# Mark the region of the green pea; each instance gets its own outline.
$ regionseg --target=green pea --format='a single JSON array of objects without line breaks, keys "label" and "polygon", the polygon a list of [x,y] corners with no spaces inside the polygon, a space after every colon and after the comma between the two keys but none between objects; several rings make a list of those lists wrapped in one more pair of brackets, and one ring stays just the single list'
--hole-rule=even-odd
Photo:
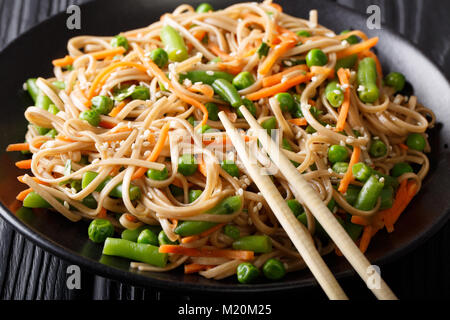
[{"label": "green pea", "polygon": [[[131,184],[130,183],[129,190],[129,197],[131,201],[133,201],[141,198],[141,191],[139,187],[135,185]],[[124,197],[123,196],[123,187],[122,183],[120,183],[110,191],[109,196],[120,198]]]},{"label": "green pea", "polygon": [[175,244],[177,244],[177,241],[174,241],[174,242],[169,239],[163,230],[162,229],[158,235],[158,240],[160,245]]},{"label": "green pea", "polygon": [[137,240],[140,234],[146,227],[147,226],[142,226],[134,229],[126,229],[122,231],[121,236],[122,239],[134,242],[137,242]]},{"label": "green pea", "polygon": [[35,191],[31,191],[25,198],[23,202],[23,206],[29,208],[51,208],[51,205],[37,193]]},{"label": "green pea", "polygon": [[127,51],[129,48],[129,44],[127,38],[121,35],[117,35],[110,41],[111,46],[116,47],[122,46]]},{"label": "green pea", "polygon": [[337,108],[341,106],[343,102],[344,98],[344,94],[342,90],[338,85],[337,81],[332,81],[326,86],[325,93],[326,97],[329,102],[333,107]]},{"label": "green pea", "polygon": [[355,178],[360,181],[363,182],[367,181],[372,174],[372,169],[364,163],[360,162],[355,164],[352,166],[352,173]]},{"label": "green pea", "polygon": [[376,140],[373,140],[369,149],[369,153],[374,157],[381,157],[387,154],[387,147],[385,143],[382,141],[378,139],[374,139]]},{"label": "green pea", "polygon": [[199,13],[206,13],[212,11],[213,11],[213,7],[208,3],[202,3],[196,8],[196,12]]},{"label": "green pea", "polygon": [[339,145],[333,145],[329,147],[328,154],[328,158],[331,163],[341,162],[345,162],[348,158],[348,153],[347,149],[343,146]]},{"label": "green pea", "polygon": [[143,86],[136,86],[134,89],[133,93],[131,95],[132,99],[137,100],[148,100],[150,97],[149,89],[147,87]]},{"label": "green pea", "polygon": [[323,66],[328,62],[328,58],[326,54],[320,49],[312,49],[307,53],[306,58],[306,62],[308,66],[308,67],[317,66]]},{"label": "green pea", "polygon": [[341,174],[343,174],[347,172],[349,165],[347,162],[337,162],[333,164],[332,169],[335,172]]},{"label": "green pea", "polygon": [[[250,100],[246,98],[244,98],[243,100],[242,98],[242,103],[255,118],[256,116],[256,108],[253,102]],[[244,118],[243,114],[241,112],[238,107],[238,109],[236,109],[236,114],[237,114],[239,118]]]},{"label": "green pea", "polygon": [[421,134],[417,133],[411,133],[407,138],[406,143],[409,148],[415,150],[419,151],[423,151],[425,149],[426,143],[425,139]]},{"label": "green pea", "polygon": [[386,76],[384,80],[385,84],[389,86],[394,88],[396,92],[403,90],[406,80],[404,75],[398,72],[391,72]]},{"label": "green pea", "polygon": [[251,73],[247,71],[243,71],[234,77],[232,83],[236,89],[241,90],[246,88],[252,85],[255,81],[254,77]]},{"label": "green pea", "polygon": [[195,157],[191,154],[184,154],[179,158],[178,163],[178,172],[179,172],[185,176],[189,176],[194,174],[197,171],[198,165],[195,160]]},{"label": "green pea", "polygon": [[311,37],[311,33],[305,30],[301,30],[299,31],[298,31],[295,33],[299,36],[304,37]]},{"label": "green pea", "polygon": [[271,258],[264,263],[262,270],[265,277],[271,280],[278,280],[284,277],[286,273],[286,270],[283,263],[278,259],[274,258]]},{"label": "green pea", "polygon": [[407,163],[403,162],[399,162],[398,164],[397,162],[391,170],[391,175],[394,177],[398,177],[406,173],[413,172],[413,170],[411,166]]},{"label": "green pea", "polygon": [[227,224],[224,228],[223,231],[223,233],[234,240],[235,240],[239,239],[240,235],[240,230],[236,226]]},{"label": "green pea", "polygon": [[241,283],[246,284],[254,282],[259,276],[259,271],[257,267],[250,263],[246,262],[238,265],[236,272],[238,281]]},{"label": "green pea", "polygon": [[137,243],[152,244],[150,245],[158,246],[159,244],[158,237],[154,232],[149,229],[144,229],[139,235],[137,239]]},{"label": "green pea", "polygon": [[[350,44],[354,44],[359,43],[359,40],[357,36],[353,35],[352,35],[348,37],[344,40],[346,41]],[[345,30],[340,33],[341,35],[346,34],[350,32],[350,30]]]},{"label": "green pea", "polygon": [[194,190],[189,190],[188,197],[189,203],[191,203],[198,199],[201,195],[202,194],[202,190],[192,189]]},{"label": "green pea", "polygon": [[234,162],[235,161],[225,159],[222,163],[221,165],[222,169],[232,176],[235,177],[239,177],[240,172],[238,167],[237,166]]},{"label": "green pea", "polygon": [[219,119],[218,114],[219,110],[217,105],[216,104],[212,102],[209,102],[205,104],[205,106],[208,112],[208,118],[213,121],[218,121]]},{"label": "green pea", "polygon": [[167,168],[163,168],[162,170],[150,169],[148,169],[146,174],[149,179],[160,181],[165,180],[168,178],[168,172]]},{"label": "green pea", "polygon": [[92,98],[92,109],[97,111],[99,114],[103,114],[105,115],[111,112],[112,108],[113,108],[114,104],[113,100],[110,97],[102,95],[100,95]]},{"label": "green pea", "polygon": [[265,120],[261,123],[262,128],[266,129],[269,135],[271,134],[271,130],[276,128],[276,126],[277,122],[275,117],[272,117]]},{"label": "green pea", "polygon": [[82,187],[81,184],[81,180],[72,180],[70,183],[71,188],[73,188],[77,192],[81,191]]},{"label": "green pea", "polygon": [[114,228],[112,224],[109,220],[103,219],[94,219],[90,224],[88,230],[88,234],[91,241],[98,243],[103,243],[108,237],[112,237],[114,233]]},{"label": "green pea", "polygon": [[99,124],[101,119],[99,114],[96,110],[90,109],[91,110],[87,110],[80,113],[79,118],[79,119],[87,121],[91,126],[97,127]]},{"label": "green pea", "polygon": [[296,217],[303,213],[304,211],[304,209],[302,205],[295,199],[289,199],[291,200],[287,200],[286,202],[288,206]]},{"label": "green pea", "polygon": [[283,93],[279,93],[274,96],[274,98],[278,101],[283,112],[290,111],[288,112],[293,112],[295,107],[295,103],[294,99],[290,93],[284,92]]},{"label": "green pea", "polygon": [[159,68],[163,68],[167,65],[169,58],[167,53],[164,49],[160,48],[159,48],[152,50],[150,53],[150,58]]}]

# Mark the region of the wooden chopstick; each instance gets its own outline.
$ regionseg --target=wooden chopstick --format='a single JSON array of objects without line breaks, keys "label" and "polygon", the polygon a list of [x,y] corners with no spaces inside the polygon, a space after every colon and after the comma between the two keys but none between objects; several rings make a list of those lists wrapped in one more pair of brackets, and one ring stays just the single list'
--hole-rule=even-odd
[{"label": "wooden chopstick", "polygon": [[[260,126],[256,120],[243,105],[240,109],[242,113],[252,129],[260,133],[260,141],[266,151],[274,163],[281,171],[293,189],[295,196],[303,201],[337,246],[366,284],[373,279],[373,274],[369,271],[373,270],[369,261],[359,249],[327,207],[308,183],[296,169],[274,141],[269,137],[264,129]],[[370,285],[370,289],[378,299],[386,299],[393,300],[398,298],[395,295],[384,281],[379,274],[378,284],[377,289]]]},{"label": "wooden chopstick", "polygon": [[259,189],[274,213],[281,225],[289,236],[295,246],[320,285],[330,299],[337,299],[341,300],[348,299],[344,292],[325,263],[315,247],[312,237],[306,229],[294,216],[269,176],[260,174],[261,167],[257,165],[256,161],[251,160],[244,141],[224,112],[219,112],[219,117],[226,130],[228,136],[231,140],[246,168],[250,176]]}]

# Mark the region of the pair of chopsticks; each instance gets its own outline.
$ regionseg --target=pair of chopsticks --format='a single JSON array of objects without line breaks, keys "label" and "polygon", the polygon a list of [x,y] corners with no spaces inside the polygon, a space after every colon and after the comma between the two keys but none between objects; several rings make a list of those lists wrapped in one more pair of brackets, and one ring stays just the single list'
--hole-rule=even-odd
[{"label": "pair of chopsticks", "polygon": [[[249,174],[259,189],[274,213],[281,225],[288,235],[319,284],[330,299],[348,299],[346,295],[316,249],[311,236],[304,226],[293,216],[291,211],[269,176],[260,174],[261,168],[251,156],[243,139],[224,112],[220,112],[219,117],[226,131]],[[251,127],[257,134],[260,142],[274,163],[281,171],[293,189],[294,195],[306,205],[362,279],[367,283],[373,275],[369,270],[373,270],[370,263],[309,184],[296,169],[276,144],[245,107],[241,105],[240,110]],[[378,288],[369,287],[378,299],[398,299],[379,275]]]}]

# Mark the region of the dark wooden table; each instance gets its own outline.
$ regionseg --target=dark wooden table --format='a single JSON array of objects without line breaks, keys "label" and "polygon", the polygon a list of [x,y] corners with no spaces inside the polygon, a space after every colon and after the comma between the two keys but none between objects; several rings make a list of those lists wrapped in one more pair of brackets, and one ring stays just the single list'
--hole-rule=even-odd
[{"label": "dark wooden table", "polygon": [[[0,218],[0,299],[137,299],[161,300],[194,301],[208,299],[203,296],[189,296],[156,290],[151,288],[140,288],[124,284],[82,271],[81,290],[68,290],[66,284],[67,277],[66,270],[68,263],[39,248],[15,231],[4,221]],[[447,78],[450,79],[450,0],[337,0],[337,2],[365,14],[368,4],[378,4],[381,9],[383,25],[395,30],[411,41],[442,69]],[[446,223],[441,230],[424,244],[395,262],[382,267],[383,276],[397,295],[403,299],[438,298],[450,298],[450,223]],[[8,43],[30,28],[53,15],[66,9],[71,4],[80,4],[89,0],[0,0],[0,49],[4,48]],[[344,289],[352,299],[374,299],[358,278],[350,278],[341,282]],[[296,294],[296,299],[303,297],[325,299],[324,295],[319,288]],[[279,299],[285,298],[280,294]]]}]

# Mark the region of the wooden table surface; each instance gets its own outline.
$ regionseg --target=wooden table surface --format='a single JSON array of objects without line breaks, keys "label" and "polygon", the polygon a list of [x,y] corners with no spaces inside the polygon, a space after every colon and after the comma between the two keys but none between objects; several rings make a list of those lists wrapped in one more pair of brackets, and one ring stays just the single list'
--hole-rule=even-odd
[{"label": "wooden table surface", "polygon": [[[0,217],[0,299],[138,299],[169,301],[197,301],[209,298],[204,296],[188,296],[165,292],[149,288],[141,288],[127,285],[82,271],[81,290],[68,290],[66,284],[67,277],[66,269],[69,264],[36,246],[14,230]],[[341,4],[365,14],[368,4],[377,4],[381,7],[383,25],[395,30],[411,41],[439,66],[449,80],[450,78],[450,20],[448,14],[450,10],[450,0],[336,0]],[[395,262],[382,267],[383,277],[401,299],[436,298],[450,298],[450,221],[435,235],[424,244]],[[0,49],[4,48],[8,43],[33,26],[57,13],[64,11],[71,4],[81,4],[89,0],[0,0]],[[352,299],[374,299],[358,278],[349,278],[341,282],[344,289]],[[319,288],[298,293],[295,298],[326,299],[324,295]],[[284,299],[283,295],[277,295],[279,299]]]}]

